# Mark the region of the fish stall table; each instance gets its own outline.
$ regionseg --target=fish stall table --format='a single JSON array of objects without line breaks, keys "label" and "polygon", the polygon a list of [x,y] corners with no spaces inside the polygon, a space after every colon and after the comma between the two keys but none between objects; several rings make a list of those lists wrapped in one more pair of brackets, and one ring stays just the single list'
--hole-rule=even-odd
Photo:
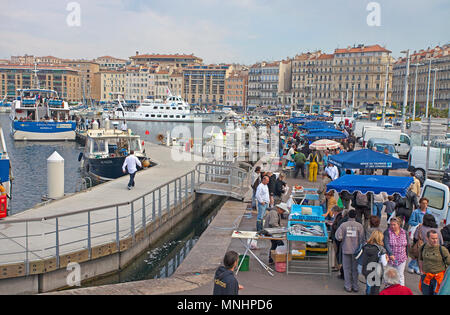
[{"label": "fish stall table", "polygon": [[[244,258],[249,252],[253,256],[264,269],[272,276],[274,276],[274,270],[267,265],[256,256],[253,252],[251,248],[251,240],[279,240],[286,241],[286,237],[271,237],[259,235],[258,232],[252,231],[233,231],[232,236],[233,239],[239,239],[246,249],[243,255]],[[236,269],[236,275],[237,275],[244,260],[243,258]]]},{"label": "fish stall table", "polygon": [[[287,254],[290,254],[294,242],[302,242],[306,243],[305,255],[299,260],[289,262],[287,258],[286,273],[289,274],[327,275],[331,277],[331,247],[328,238],[327,228],[324,221],[323,212],[321,207],[297,205],[293,205],[288,223],[287,244]],[[296,272],[292,269],[301,270]]]},{"label": "fish stall table", "polygon": [[317,193],[318,190],[315,188],[307,188],[303,187],[299,188],[299,189],[294,186],[292,190],[291,196],[294,203],[294,204],[299,205],[303,205],[303,204],[306,200],[310,201],[310,200],[314,201],[319,200],[319,196]]}]

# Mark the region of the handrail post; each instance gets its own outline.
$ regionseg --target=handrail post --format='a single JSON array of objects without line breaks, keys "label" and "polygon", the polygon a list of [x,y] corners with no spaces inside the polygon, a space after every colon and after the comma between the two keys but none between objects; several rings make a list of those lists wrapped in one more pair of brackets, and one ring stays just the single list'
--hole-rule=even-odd
[{"label": "handrail post", "polygon": [[25,247],[26,253],[26,263],[25,261],[26,274],[28,277],[29,273],[29,258],[28,235],[28,221],[26,221],[26,249]]},{"label": "handrail post", "polygon": [[155,194],[155,191],[153,191],[152,196],[152,221],[154,221],[155,220],[156,212]]},{"label": "handrail post", "polygon": [[177,181],[175,178],[174,183],[174,206],[175,208],[178,204],[177,195]]},{"label": "handrail post", "polygon": [[143,196],[142,199],[142,226],[145,230],[146,224],[146,211],[145,196]]},{"label": "handrail post", "polygon": [[179,182],[178,187],[179,205],[180,204],[182,204],[182,181],[180,176],[178,179]]},{"label": "handrail post", "polygon": [[119,208],[120,207],[116,206],[116,239],[117,249],[119,253],[120,251],[120,243],[119,226]]},{"label": "handrail post", "polygon": [[187,181],[188,183],[188,177],[186,173],[185,178],[185,199],[189,198],[188,197],[188,186]]},{"label": "handrail post", "polygon": [[159,188],[159,224],[161,227],[162,211],[162,199],[161,192],[162,188]]},{"label": "handrail post", "polygon": [[131,202],[131,206],[130,221],[130,228],[131,232],[132,240],[134,243],[135,236],[135,232],[134,215],[134,202]]},{"label": "handrail post", "polygon": [[87,238],[88,251],[89,259],[91,259],[91,220],[90,211],[86,212],[88,213],[88,240]]},{"label": "handrail post", "polygon": [[166,199],[167,203],[166,212],[168,214],[170,210],[170,183],[168,183],[166,187]]},{"label": "handrail post", "polygon": [[59,221],[57,216],[55,219],[56,223],[55,232],[56,238],[55,240],[56,244],[55,248],[56,260],[56,265],[58,269],[60,268],[60,264],[59,249]]}]

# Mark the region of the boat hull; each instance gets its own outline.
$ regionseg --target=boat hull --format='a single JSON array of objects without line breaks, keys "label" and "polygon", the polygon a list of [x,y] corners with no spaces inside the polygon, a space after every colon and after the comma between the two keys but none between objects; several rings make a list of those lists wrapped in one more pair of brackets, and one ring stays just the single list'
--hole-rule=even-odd
[{"label": "boat hull", "polygon": [[168,118],[160,117],[151,117],[152,115],[155,116],[154,114],[136,113],[131,114],[126,114],[124,117],[122,114],[116,115],[105,114],[103,118],[107,118],[112,121],[135,121],[158,122],[174,122],[193,123],[197,121],[200,121],[204,123],[220,123],[224,121],[226,115],[219,115],[221,114],[216,115],[212,114],[198,115],[186,115],[185,118],[179,117],[181,118],[174,118],[166,117]]},{"label": "boat hull", "polygon": [[69,140],[71,141],[76,139],[76,122],[29,122],[13,121],[12,128],[13,140],[24,141],[56,141]]},{"label": "boat hull", "polygon": [[[88,158],[84,160],[83,165],[84,171],[88,173],[92,177],[98,181],[108,181],[116,179],[126,175],[122,171],[122,167],[126,157],[113,157],[115,158],[96,159],[92,158]],[[139,159],[142,162],[145,158],[140,156]],[[152,162],[150,166],[153,166]]]}]

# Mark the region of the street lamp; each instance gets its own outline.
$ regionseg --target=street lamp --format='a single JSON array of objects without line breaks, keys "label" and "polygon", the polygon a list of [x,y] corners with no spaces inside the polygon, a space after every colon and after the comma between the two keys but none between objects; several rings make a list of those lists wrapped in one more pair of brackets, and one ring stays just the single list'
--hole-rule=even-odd
[{"label": "street lamp", "polygon": [[438,67],[433,69],[434,73],[434,78],[433,89],[432,104],[432,108],[434,108],[435,102],[435,97],[436,83],[436,79],[437,71],[439,71]]},{"label": "street lamp", "polygon": [[384,128],[385,124],[386,110],[386,106],[388,94],[389,75],[389,71],[390,63],[388,63],[386,67],[386,73],[385,84],[384,97],[382,113],[382,125]]},{"label": "street lamp", "polygon": [[414,94],[413,111],[413,115],[412,120],[415,120],[416,112],[416,106],[417,88],[417,83],[418,67],[422,65],[423,64],[417,63],[412,65],[415,66],[416,66],[415,75],[415,81]]},{"label": "street lamp", "polygon": [[409,72],[410,60],[409,49],[405,51],[401,51],[401,53],[406,53],[407,62],[406,67],[406,71],[404,87],[404,95],[402,111],[402,125],[401,129],[404,134],[405,132],[405,126],[406,128],[405,119],[405,112],[407,104],[408,96],[408,82]]},{"label": "street lamp", "polygon": [[429,96],[430,83],[431,77],[431,66],[432,60],[430,57],[429,64],[428,80],[427,89],[427,94],[425,108],[426,106],[426,112],[425,117],[428,118]]}]

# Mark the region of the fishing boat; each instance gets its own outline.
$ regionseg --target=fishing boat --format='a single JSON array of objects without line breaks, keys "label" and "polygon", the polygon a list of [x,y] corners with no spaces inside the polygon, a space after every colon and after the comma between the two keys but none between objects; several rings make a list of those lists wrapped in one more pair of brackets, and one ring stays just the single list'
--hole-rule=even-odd
[{"label": "fishing boat", "polygon": [[53,90],[39,89],[18,89],[20,97],[13,101],[10,116],[12,122],[11,131],[14,140],[46,141],[67,140],[75,140],[76,122],[71,120],[69,114],[70,110],[67,102],[59,98],[57,92]]},{"label": "fishing boat", "polygon": [[125,175],[122,170],[123,163],[131,150],[133,150],[135,155],[141,162],[144,168],[155,166],[154,162],[147,158],[139,135],[133,134],[131,130],[124,131],[116,129],[108,129],[102,128],[98,129],[94,128],[87,131],[85,149],[83,153],[80,153],[79,160],[81,169],[91,177],[99,182],[103,182],[113,180]]},{"label": "fishing boat", "polygon": [[157,100],[147,99],[136,105],[130,106],[119,96],[117,103],[117,107],[110,113],[104,113],[103,117],[112,120],[141,121],[172,122],[186,122],[191,123],[197,120],[206,123],[220,123],[227,117],[226,113],[220,112],[204,112],[191,110],[191,106],[180,96],[174,96],[169,93],[169,96],[164,100],[155,99]]},{"label": "fishing boat", "polygon": [[0,102],[0,113],[8,113],[11,111],[12,101],[10,97],[9,99],[6,95]]},{"label": "fishing boat", "polygon": [[2,128],[0,128],[0,184],[2,187],[0,195],[0,218],[7,216],[8,203],[7,199],[12,197],[12,180],[13,180],[11,164],[10,161],[6,146],[6,144]]}]

